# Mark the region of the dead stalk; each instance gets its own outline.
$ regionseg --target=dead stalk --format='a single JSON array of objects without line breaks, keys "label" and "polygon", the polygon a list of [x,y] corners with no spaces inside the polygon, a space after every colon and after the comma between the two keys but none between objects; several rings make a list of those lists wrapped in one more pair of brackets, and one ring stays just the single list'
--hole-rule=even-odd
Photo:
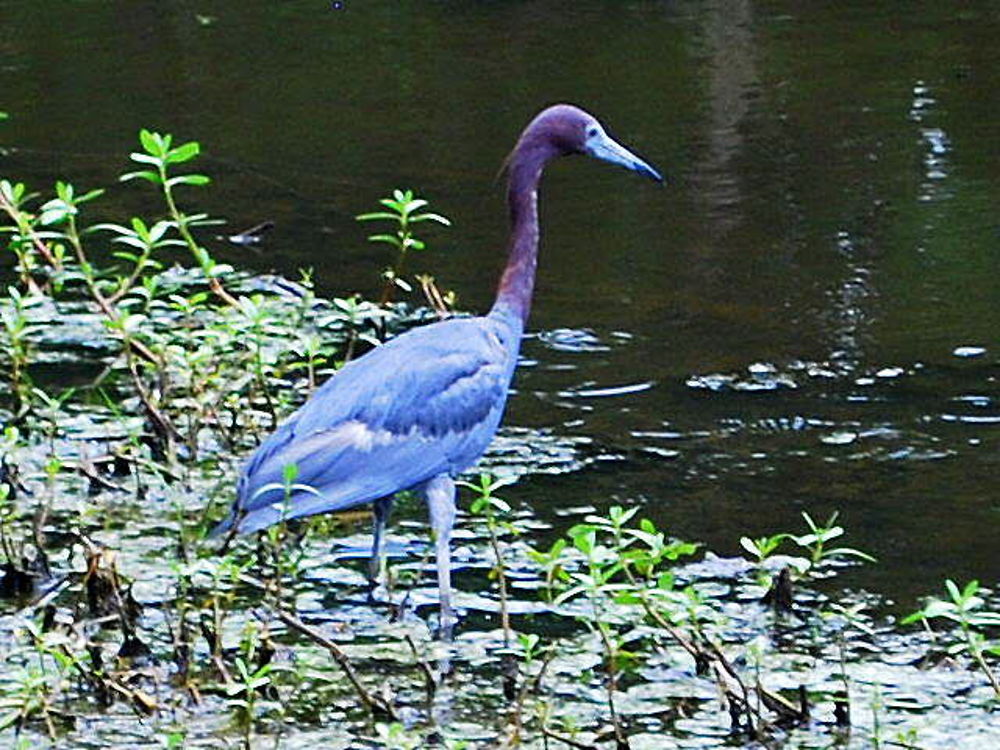
[{"label": "dead stalk", "polygon": [[308,638],[328,652],[341,669],[369,714],[374,718],[381,715],[395,721],[398,717],[392,705],[386,701],[368,691],[361,683],[347,655],[333,642],[314,629],[310,627],[293,615],[280,609],[274,609],[275,614],[284,624]]}]

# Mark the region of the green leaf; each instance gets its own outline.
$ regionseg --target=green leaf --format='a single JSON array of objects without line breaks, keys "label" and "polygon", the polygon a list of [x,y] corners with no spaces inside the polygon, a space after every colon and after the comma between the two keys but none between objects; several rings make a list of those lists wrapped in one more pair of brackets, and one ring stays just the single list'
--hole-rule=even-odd
[{"label": "green leaf", "polygon": [[133,234],[132,230],[118,224],[108,223],[102,223],[96,224],[88,228],[88,231],[97,231],[106,230],[115,232],[121,234],[125,234],[129,235]]},{"label": "green leaf", "polygon": [[136,236],[131,234],[129,235],[123,235],[112,239],[112,242],[124,244],[137,248],[141,250],[146,250],[148,244]]},{"label": "green leaf", "polygon": [[844,529],[838,526],[827,529],[819,529],[814,533],[791,537],[796,543],[803,547],[808,547],[820,542],[825,542],[838,537],[844,534]]},{"label": "green leaf", "polygon": [[948,578],[945,582],[945,586],[953,602],[958,603],[962,600],[963,597],[954,581]]},{"label": "green leaf", "polygon": [[196,225],[203,226],[224,224],[226,222],[221,219],[211,219],[208,214],[202,213],[196,213],[185,216],[185,222],[189,225]]},{"label": "green leaf", "polygon": [[425,221],[433,221],[446,226],[451,226],[451,221],[442,215],[434,213],[425,213],[409,217],[410,223],[417,223]]},{"label": "green leaf", "polygon": [[634,589],[626,589],[615,594],[613,600],[616,604],[627,605],[632,605],[641,604],[643,600],[642,596]]},{"label": "green leaf", "polygon": [[[168,229],[172,226],[172,222],[162,220],[155,223],[149,230],[149,238],[151,243],[154,243],[160,240]],[[180,242],[181,245],[186,243]]]},{"label": "green leaf", "polygon": [[531,653],[540,641],[540,637],[536,634],[532,633],[522,633],[518,632],[517,635],[518,640],[523,650],[527,653]]},{"label": "green leaf", "polygon": [[979,590],[980,586],[978,580],[971,580],[964,588],[962,594],[963,598],[967,598],[971,597],[976,594]]},{"label": "green leaf", "polygon": [[162,159],[156,156],[137,152],[132,152],[129,156],[130,159],[138,163],[150,164],[156,166],[160,166],[162,163]]},{"label": "green leaf", "polygon": [[0,180],[0,191],[7,200],[15,206],[19,206],[20,202],[24,199],[26,191],[26,186],[22,183],[11,184],[8,180]]},{"label": "green leaf", "polygon": [[550,560],[554,561],[559,558],[562,552],[565,548],[567,544],[565,538],[560,538],[554,541],[547,553],[538,553],[540,556],[548,558]]},{"label": "green leaf", "polygon": [[79,204],[87,202],[96,198],[104,194],[106,190],[98,188],[100,189],[94,189],[77,198],[76,202],[79,206]]},{"label": "green leaf", "polygon": [[166,181],[166,185],[169,187],[179,184],[184,184],[196,186],[202,186],[210,183],[210,178],[207,176],[199,174],[189,174],[185,175],[179,175],[171,178]]},{"label": "green leaf", "polygon": [[424,206],[428,205],[428,201],[423,199],[414,199],[405,201],[404,209],[406,213],[409,213],[424,207]]},{"label": "green leaf", "polygon": [[745,550],[756,557],[763,557],[764,553],[761,547],[753,540],[748,537],[744,536],[740,538],[739,542],[741,546]]},{"label": "green leaf", "polygon": [[931,599],[923,609],[923,613],[926,618],[931,619],[939,617],[945,617],[949,619],[957,619],[957,609],[955,605],[950,602],[936,599]]},{"label": "green leaf", "polygon": [[589,587],[588,585],[578,585],[568,589],[557,596],[552,602],[554,606],[558,606],[566,602],[587,591]]},{"label": "green leaf", "polygon": [[664,553],[669,559],[674,560],[678,559],[679,557],[692,555],[699,551],[700,545],[699,543],[679,541],[674,541],[666,549]]},{"label": "green leaf", "polygon": [[367,239],[371,242],[381,242],[390,244],[396,247],[399,247],[401,243],[398,237],[394,235],[384,234],[380,234],[376,235],[370,235]]},{"label": "green leaf", "polygon": [[640,541],[652,550],[659,549],[662,545],[663,539],[663,535],[659,533],[650,533],[633,528],[625,530],[625,534]]},{"label": "green leaf", "polygon": [[609,516],[616,526],[622,526],[630,521],[635,516],[639,509],[638,506],[625,510],[620,506],[615,505],[609,508],[608,514]]},{"label": "green leaf", "polygon": [[852,548],[836,548],[825,552],[823,557],[842,556],[851,556],[859,558],[868,562],[877,562],[876,558],[862,551]]},{"label": "green leaf", "polygon": [[586,555],[592,554],[596,545],[596,533],[592,530],[588,532],[578,535],[573,538],[574,546],[580,551]]},{"label": "green leaf", "polygon": [[488,498],[489,503],[497,510],[502,513],[509,513],[511,510],[511,506],[501,498],[492,496]]},{"label": "green leaf", "polygon": [[130,222],[134,233],[140,238],[145,239],[148,237],[149,231],[144,221],[138,217],[133,217]]},{"label": "green leaf", "polygon": [[[271,504],[280,508],[284,503],[286,487],[283,483],[273,482],[264,485],[257,489],[250,498],[255,501],[262,495],[269,492],[276,493],[280,493],[280,499]],[[291,485],[288,489],[294,492],[302,492],[313,495],[317,497],[322,497],[322,493],[310,485],[299,483]]]},{"label": "green leaf", "polygon": [[190,160],[197,156],[200,152],[200,143],[193,141],[181,145],[169,152],[166,159],[168,163],[182,163]]},{"label": "green leaf", "polygon": [[398,220],[398,215],[386,212],[372,212],[358,215],[354,218],[358,221],[383,220],[390,220],[394,221]]},{"label": "green leaf", "polygon": [[143,179],[151,182],[155,184],[161,184],[161,178],[157,173],[150,171],[137,171],[123,174],[119,177],[119,181],[123,182],[135,179]]},{"label": "green leaf", "polygon": [[146,151],[151,154],[157,154],[161,153],[161,140],[159,134],[154,133],[146,129],[141,129],[139,135],[141,144]]},{"label": "green leaf", "polygon": [[573,525],[567,532],[567,535],[572,539],[585,534],[591,534],[596,532],[597,528],[595,525],[588,523],[584,523],[580,524]]},{"label": "green leaf", "polygon": [[805,521],[807,525],[813,532],[817,531],[818,527],[808,512],[802,510],[801,515]]},{"label": "green leaf", "polygon": [[60,223],[67,220],[70,216],[76,214],[76,208],[61,199],[52,199],[42,206],[42,211],[39,219],[42,225],[50,225]]},{"label": "green leaf", "polygon": [[0,715],[0,731],[5,730],[16,722],[22,721],[21,709],[8,711],[7,713]]}]

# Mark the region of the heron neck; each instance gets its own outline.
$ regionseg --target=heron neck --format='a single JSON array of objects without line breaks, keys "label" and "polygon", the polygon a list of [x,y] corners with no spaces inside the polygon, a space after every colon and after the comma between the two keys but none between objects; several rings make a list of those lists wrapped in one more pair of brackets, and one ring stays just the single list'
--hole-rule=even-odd
[{"label": "heron neck", "polygon": [[538,186],[544,165],[554,154],[547,149],[533,148],[519,148],[512,154],[509,164],[508,200],[511,228],[507,264],[500,281],[493,310],[497,312],[506,311],[520,318],[522,323],[527,320],[530,310],[536,271],[539,234],[537,199]]}]

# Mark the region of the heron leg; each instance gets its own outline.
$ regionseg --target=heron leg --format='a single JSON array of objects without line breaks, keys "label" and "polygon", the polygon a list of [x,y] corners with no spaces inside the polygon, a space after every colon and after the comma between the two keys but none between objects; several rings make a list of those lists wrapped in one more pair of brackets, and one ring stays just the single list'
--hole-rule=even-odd
[{"label": "heron leg", "polygon": [[423,489],[428,504],[432,533],[435,546],[437,571],[440,597],[440,620],[442,631],[448,632],[451,626],[456,620],[451,604],[451,580],[450,541],[456,513],[455,497],[456,489],[453,479],[445,473],[428,480]]},{"label": "heron leg", "polygon": [[368,576],[370,585],[373,591],[385,570],[385,539],[386,529],[393,507],[394,495],[376,499],[373,503],[373,536],[372,551],[369,563]]}]

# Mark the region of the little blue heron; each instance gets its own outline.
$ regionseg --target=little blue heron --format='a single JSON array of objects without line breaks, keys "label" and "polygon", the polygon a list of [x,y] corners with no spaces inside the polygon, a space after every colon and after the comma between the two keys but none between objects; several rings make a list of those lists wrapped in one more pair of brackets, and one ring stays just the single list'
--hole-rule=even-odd
[{"label": "little blue heron", "polygon": [[[492,439],[501,420],[531,302],[539,236],[537,189],[544,166],[555,156],[585,154],[620,165],[661,182],[662,178],[654,168],[613,140],[593,116],[572,105],[562,104],[543,109],[525,128],[506,163],[509,177],[508,198],[511,226],[508,261],[491,311],[484,317],[446,319],[402,334],[346,365],[317,390],[307,402],[262,443],[243,468],[231,514],[214,531],[253,532],[287,519],[347,509],[368,502],[374,502],[374,538],[369,572],[373,583],[382,565],[384,535],[394,492],[415,488],[426,497],[435,547],[442,625],[452,623],[449,544],[455,515],[455,478],[478,460]],[[285,471],[290,464],[297,467],[294,489],[287,486]]]}]

